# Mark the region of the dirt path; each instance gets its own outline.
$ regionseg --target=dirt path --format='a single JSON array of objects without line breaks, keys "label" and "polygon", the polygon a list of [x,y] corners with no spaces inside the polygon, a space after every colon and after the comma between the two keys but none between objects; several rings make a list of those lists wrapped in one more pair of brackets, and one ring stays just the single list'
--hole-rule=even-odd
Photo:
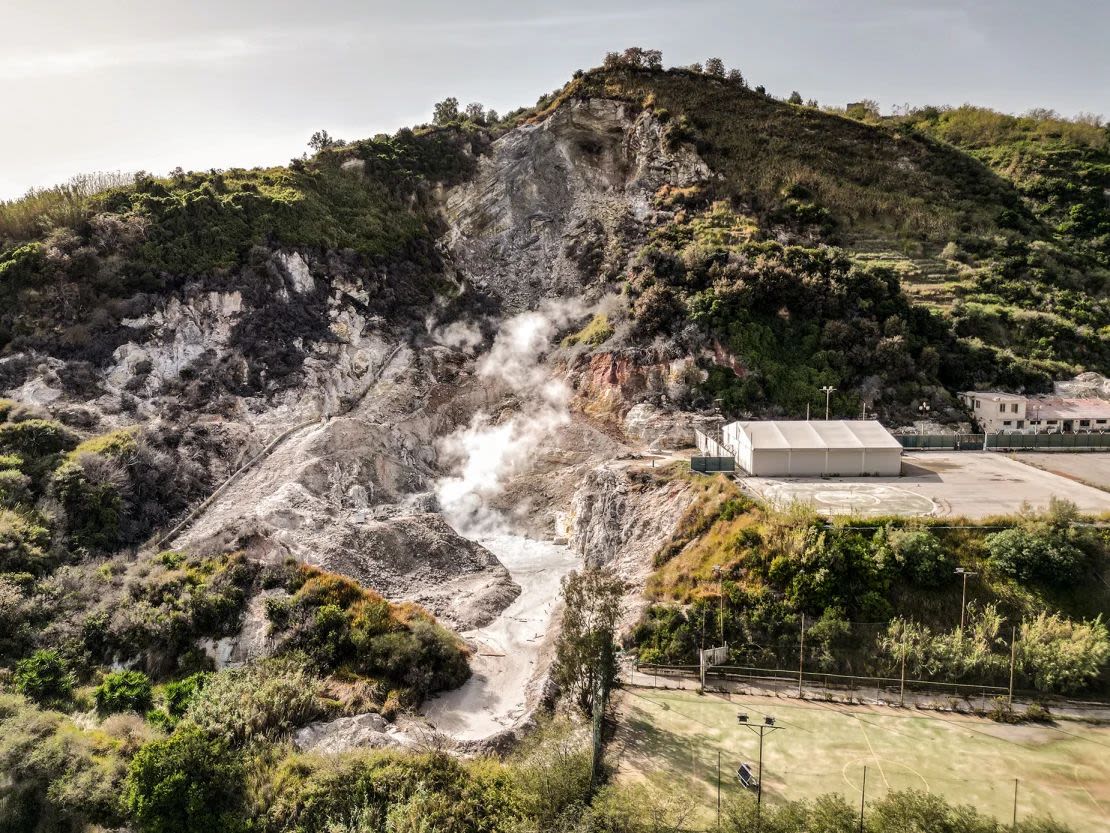
[{"label": "dirt path", "polygon": [[550,625],[558,609],[561,578],[580,564],[577,556],[567,547],[517,536],[504,535],[478,541],[496,555],[522,589],[520,596],[486,627],[460,634],[476,649],[471,662],[472,676],[461,688],[440,695],[425,704],[422,714],[440,731],[460,741],[482,740],[517,725],[525,719],[537,703],[550,661],[544,649],[551,641]]}]

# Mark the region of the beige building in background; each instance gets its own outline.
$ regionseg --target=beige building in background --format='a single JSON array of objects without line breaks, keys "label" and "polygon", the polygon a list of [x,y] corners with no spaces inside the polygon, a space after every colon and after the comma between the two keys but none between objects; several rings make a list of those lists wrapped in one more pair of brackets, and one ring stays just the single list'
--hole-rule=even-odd
[{"label": "beige building in background", "polygon": [[1034,397],[995,391],[963,392],[959,396],[973,416],[980,429],[986,433],[1079,433],[1110,430],[1110,401],[1096,398]]},{"label": "beige building in background", "polygon": [[738,466],[754,476],[786,476],[803,477],[826,476],[900,476],[902,444],[876,420],[781,421],[769,420],[733,422],[722,429],[723,444],[735,455]]}]

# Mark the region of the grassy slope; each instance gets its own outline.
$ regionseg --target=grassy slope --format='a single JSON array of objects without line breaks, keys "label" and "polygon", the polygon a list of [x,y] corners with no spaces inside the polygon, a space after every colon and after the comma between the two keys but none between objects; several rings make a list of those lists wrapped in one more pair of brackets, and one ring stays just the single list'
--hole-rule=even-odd
[{"label": "grassy slope", "polygon": [[[724,80],[680,70],[657,72],[619,70],[589,75],[580,92],[624,98],[638,102],[649,100],[673,116],[688,119],[700,141],[699,149],[712,169],[724,177],[727,194],[766,213],[780,207],[794,186],[802,185],[845,231],[883,231],[923,240],[946,241],[959,232],[994,230],[1004,209],[1024,213],[1015,190],[984,166],[960,152],[921,133],[899,127],[875,126],[805,107],[789,105]],[[1032,216],[1023,218],[1032,227]]]}]

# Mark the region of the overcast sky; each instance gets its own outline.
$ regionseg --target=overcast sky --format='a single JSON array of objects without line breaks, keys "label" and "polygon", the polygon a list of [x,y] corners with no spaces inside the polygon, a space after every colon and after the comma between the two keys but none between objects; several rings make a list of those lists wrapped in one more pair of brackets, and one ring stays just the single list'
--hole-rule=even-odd
[{"label": "overcast sky", "polygon": [[1110,3],[1105,0],[966,0],[873,0],[837,3],[826,0],[568,0],[538,4],[520,0],[404,0],[0,0],[0,199],[88,171],[221,167],[281,163],[302,152],[309,134],[320,127],[343,138],[357,138],[428,120],[434,102],[450,94],[503,111],[534,103],[538,96],[563,84],[575,69],[598,65],[605,52],[633,45],[662,49],[667,66],[719,56],[777,96],[795,89],[826,104],[873,97],[887,113],[893,104],[974,102],[1014,113],[1045,105],[1070,116],[1082,110],[1110,115]]}]

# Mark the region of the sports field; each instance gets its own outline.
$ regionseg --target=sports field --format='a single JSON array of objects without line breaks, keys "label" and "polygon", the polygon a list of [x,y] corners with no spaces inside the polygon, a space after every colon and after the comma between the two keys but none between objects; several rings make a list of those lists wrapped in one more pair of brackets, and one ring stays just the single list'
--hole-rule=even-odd
[{"label": "sports field", "polygon": [[620,691],[617,701],[620,723],[609,753],[620,778],[677,786],[705,809],[696,821],[707,824],[715,818],[718,751],[721,755],[722,801],[743,793],[734,773],[740,763],[757,761],[759,738],[755,732],[738,724],[736,714],[745,711],[756,725],[770,714],[781,729],[764,735],[763,801],[810,797],[829,792],[841,792],[852,805],[859,805],[864,766],[867,770],[867,798],[878,797],[892,789],[924,789],[1008,822],[1012,817],[1016,778],[1019,817],[1050,814],[1080,833],[1104,833],[1110,823],[1110,728],[1065,721],[1052,725],[1007,726],[984,719],[934,712],[761,697],[744,697],[686,691],[633,688]]}]

